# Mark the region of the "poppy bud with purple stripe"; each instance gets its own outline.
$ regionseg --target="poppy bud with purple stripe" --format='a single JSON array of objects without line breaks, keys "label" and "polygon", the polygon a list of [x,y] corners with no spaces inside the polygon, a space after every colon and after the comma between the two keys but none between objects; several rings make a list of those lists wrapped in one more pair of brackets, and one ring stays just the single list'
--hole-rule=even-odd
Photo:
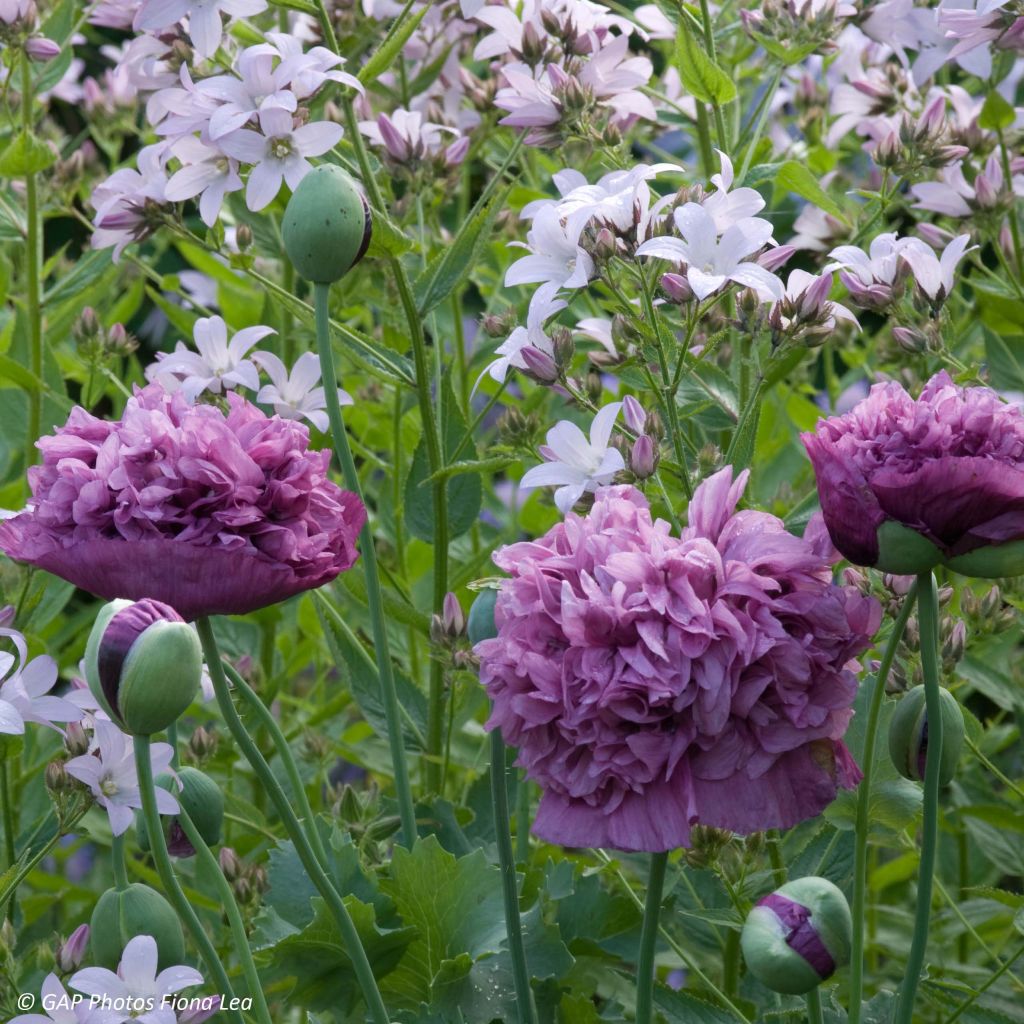
[{"label": "poppy bud with purple stripe", "polygon": [[743,927],[741,945],[748,968],[759,981],[773,991],[795,995],[804,994],[829,978],[840,967],[849,962],[852,937],[852,918],[845,896],[834,884],[821,877],[811,876],[790,882],[762,898],[751,911]]},{"label": "poppy bud with purple stripe", "polygon": [[[891,758],[898,772],[906,778],[923,782],[928,752],[928,726],[925,687],[917,686],[906,692],[899,702],[891,720],[889,731],[889,748]],[[945,688],[939,687],[942,724],[942,746],[939,775],[940,786],[948,785],[954,778],[962,749],[965,732],[963,713],[955,697]]]},{"label": "poppy bud with purple stripe", "polygon": [[[224,798],[218,786],[208,775],[192,767],[182,767],[175,775],[161,774],[155,780],[156,785],[172,793],[186,813],[205,843],[210,847],[220,842],[224,815]],[[171,856],[181,858],[193,857],[196,852],[180,822],[180,815],[162,816],[161,821],[164,828],[166,845]],[[150,847],[148,828],[141,810],[136,817],[136,833],[140,849],[147,852]]]},{"label": "poppy bud with purple stripe", "polygon": [[134,602],[119,599],[105,605],[98,615],[88,641],[85,657],[86,676],[90,689],[102,708],[120,728],[131,735],[149,735],[166,729],[185,711],[195,698],[202,674],[202,652],[197,633],[169,606],[151,598]]}]

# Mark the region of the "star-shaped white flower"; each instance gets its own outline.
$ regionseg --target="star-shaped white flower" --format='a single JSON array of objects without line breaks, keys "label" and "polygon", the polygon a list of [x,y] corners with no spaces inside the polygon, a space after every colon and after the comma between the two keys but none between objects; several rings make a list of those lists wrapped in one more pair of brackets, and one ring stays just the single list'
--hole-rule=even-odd
[{"label": "star-shaped white flower", "polygon": [[[324,388],[320,385],[321,373],[319,359],[315,353],[308,352],[299,357],[290,373],[282,361],[273,353],[261,351],[254,354],[253,359],[271,377],[272,383],[261,388],[257,396],[257,401],[272,405],[278,415],[286,419],[307,419],[322,432],[327,432],[329,422],[327,414]],[[353,400],[348,393],[338,388],[338,403],[343,406],[353,405]]]},{"label": "star-shaped white flower", "polygon": [[47,655],[39,656],[26,663],[27,648],[23,637],[17,630],[2,628],[0,636],[10,638],[17,651],[17,657],[7,652],[0,652],[0,724],[0,733],[19,736],[25,732],[25,722],[31,722],[61,731],[57,724],[78,721],[82,718],[82,711],[69,701],[48,694],[57,681],[58,671],[56,661]]}]

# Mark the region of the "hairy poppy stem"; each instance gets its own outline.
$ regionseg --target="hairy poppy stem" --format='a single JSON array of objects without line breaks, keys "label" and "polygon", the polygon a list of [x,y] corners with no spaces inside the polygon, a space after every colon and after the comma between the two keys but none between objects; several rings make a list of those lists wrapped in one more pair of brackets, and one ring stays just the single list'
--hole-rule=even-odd
[{"label": "hairy poppy stem", "polygon": [[[360,532],[360,544],[382,700],[387,721],[390,750],[404,844],[410,849],[417,835],[413,802],[404,745],[404,739],[387,634],[381,588],[373,537],[368,514]],[[341,414],[337,393],[337,380],[330,337],[329,304],[329,284],[317,282],[314,286],[314,298],[317,344],[327,411],[334,447],[347,487],[362,500],[362,491]]]},{"label": "hairy poppy stem", "polygon": [[[234,992],[221,959],[178,881],[171,862],[157,806],[152,769],[150,742],[149,736],[135,736],[133,741],[135,760],[143,811],[153,859],[167,897],[188,929],[210,976],[226,999],[234,1000]],[[245,1024],[241,1011],[228,1009],[228,1014],[239,1024]]]},{"label": "hairy poppy stem", "polygon": [[853,922],[850,971],[850,991],[848,1011],[849,1024],[860,1024],[863,996],[868,841],[871,788],[878,728],[887,680],[908,620],[916,604],[919,584],[915,581],[906,595],[883,654],[876,677],[867,719],[861,765],[863,777],[859,785],[855,829],[855,859],[851,910]]},{"label": "hairy poppy stem", "polygon": [[507,789],[506,749],[500,731],[495,728],[490,732],[491,763],[490,780],[497,844],[502,881],[506,927],[517,1003],[519,1024],[535,1024],[536,1017],[522,931],[515,862],[510,831],[510,817]]},{"label": "hairy poppy stem", "polygon": [[369,1011],[373,1024],[389,1024],[389,1017],[360,937],[348,910],[317,857],[283,789],[253,740],[235,709],[210,618],[204,616],[195,621],[221,713],[229,730],[273,802],[305,870],[337,923],[344,947],[351,962]]},{"label": "hairy poppy stem", "polygon": [[938,602],[936,584],[933,572],[918,575],[918,597],[921,657],[925,689],[928,736],[925,771],[922,836],[914,932],[903,979],[894,1024],[911,1024],[916,994],[925,957],[930,920],[932,889],[938,841],[938,821],[943,722],[940,702],[938,648]]},{"label": "hairy poppy stem", "polygon": [[653,1017],[653,995],[655,950],[659,927],[659,916],[668,856],[667,852],[651,854],[649,874],[642,925],[637,972],[636,1024],[651,1024]]}]

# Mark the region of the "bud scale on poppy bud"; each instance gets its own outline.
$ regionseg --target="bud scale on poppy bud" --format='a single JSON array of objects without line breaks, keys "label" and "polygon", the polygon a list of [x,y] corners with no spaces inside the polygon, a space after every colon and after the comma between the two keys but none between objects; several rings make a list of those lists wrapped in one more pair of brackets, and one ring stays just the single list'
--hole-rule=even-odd
[{"label": "bud scale on poppy bud", "polygon": [[91,691],[110,718],[129,734],[147,736],[165,729],[175,721],[193,701],[199,688],[202,671],[202,652],[197,633],[167,604],[146,598],[137,602],[118,600],[109,603],[100,610],[87,644],[85,656],[86,677]]},{"label": "bud scale on poppy bud", "polygon": [[[191,766],[179,769],[176,780],[171,774],[161,774],[155,780],[156,785],[172,793],[180,806],[187,814],[202,838],[210,847],[220,842],[224,813],[224,799],[219,787],[209,776]],[[161,817],[168,851],[174,857],[185,858],[194,856],[195,850],[180,823],[178,815]],[[143,815],[140,811],[136,818],[136,830],[139,848],[147,852],[150,847],[147,824]]]}]

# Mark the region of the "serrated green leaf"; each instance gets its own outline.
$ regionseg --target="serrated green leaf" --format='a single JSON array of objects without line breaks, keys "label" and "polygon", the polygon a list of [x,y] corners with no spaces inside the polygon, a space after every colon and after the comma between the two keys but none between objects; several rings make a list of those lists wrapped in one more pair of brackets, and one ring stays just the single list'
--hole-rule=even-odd
[{"label": "serrated green leaf", "polygon": [[700,101],[721,105],[734,99],[737,94],[735,84],[725,71],[714,62],[697,41],[686,22],[681,19],[677,29],[674,56],[674,64],[679,73],[684,88]]}]

